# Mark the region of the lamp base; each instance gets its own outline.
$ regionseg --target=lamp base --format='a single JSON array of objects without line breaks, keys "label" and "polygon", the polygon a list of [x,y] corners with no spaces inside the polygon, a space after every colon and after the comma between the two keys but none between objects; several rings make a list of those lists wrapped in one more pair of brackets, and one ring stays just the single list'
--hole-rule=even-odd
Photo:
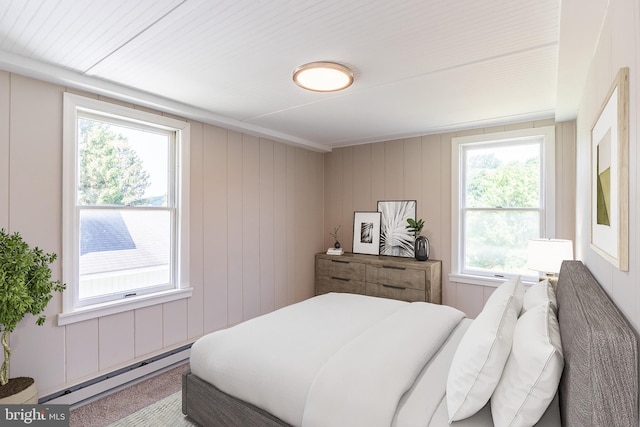
[{"label": "lamp base", "polygon": [[555,289],[557,285],[559,277],[553,273],[548,273],[545,275],[541,276],[538,278],[539,282],[541,281],[548,280],[549,282],[553,287]]}]

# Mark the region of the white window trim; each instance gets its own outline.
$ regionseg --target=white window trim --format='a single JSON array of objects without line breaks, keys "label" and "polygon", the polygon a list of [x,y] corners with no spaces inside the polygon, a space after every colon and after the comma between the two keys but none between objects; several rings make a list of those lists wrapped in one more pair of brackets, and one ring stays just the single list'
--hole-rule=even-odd
[{"label": "white window trim", "polygon": [[[63,150],[63,248],[62,252],[63,270],[63,280],[68,286],[63,295],[63,312],[58,315],[58,325],[64,325],[122,312],[190,297],[192,293],[189,275],[189,206],[190,123],[184,121],[69,93],[64,93]],[[177,130],[176,144],[177,166],[176,177],[178,181],[176,199],[178,209],[177,230],[177,245],[178,267],[176,288],[114,301],[75,308],[73,286],[77,286],[78,259],[75,255],[78,251],[77,242],[72,231],[77,223],[75,204],[77,159],[75,145],[77,130],[78,109],[95,112],[102,115],[118,117],[126,117],[142,123],[152,123],[158,126]]]},{"label": "white window trim", "polygon": [[[541,233],[544,237],[555,238],[555,126],[546,126],[544,127],[520,129],[517,130],[452,138],[452,165],[451,170],[452,208],[452,234],[451,271],[448,279],[453,282],[494,287],[498,286],[508,278],[495,278],[461,273],[461,259],[462,255],[461,234],[461,221],[460,208],[462,193],[460,186],[460,172],[462,165],[461,147],[468,144],[493,143],[503,140],[509,140],[539,136],[544,137],[542,159],[543,165],[542,188],[545,214],[542,223]],[[527,281],[535,281],[534,276],[522,278]]]}]

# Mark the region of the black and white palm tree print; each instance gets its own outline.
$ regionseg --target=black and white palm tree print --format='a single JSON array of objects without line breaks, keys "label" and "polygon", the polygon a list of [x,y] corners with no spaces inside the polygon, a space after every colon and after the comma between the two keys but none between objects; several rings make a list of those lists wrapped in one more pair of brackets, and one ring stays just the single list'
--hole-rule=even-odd
[{"label": "black and white palm tree print", "polygon": [[408,218],[415,218],[416,214],[416,200],[412,201],[378,201],[378,210],[381,214],[380,247],[380,255],[385,255],[405,257],[414,257],[414,245],[415,237],[406,227]]}]

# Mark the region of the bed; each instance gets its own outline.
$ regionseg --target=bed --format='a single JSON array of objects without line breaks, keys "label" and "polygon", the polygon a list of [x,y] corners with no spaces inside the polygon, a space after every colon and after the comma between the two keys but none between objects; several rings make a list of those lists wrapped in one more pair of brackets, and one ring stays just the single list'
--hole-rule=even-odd
[{"label": "bed", "polygon": [[[489,371],[480,374],[499,383],[489,402],[474,402],[466,394],[459,411],[455,409],[459,373],[470,365],[462,348],[470,343],[468,330],[479,326],[483,313],[474,322],[453,308],[425,303],[413,303],[347,294],[326,294],[200,338],[193,346],[190,369],[183,374],[182,412],[201,426],[284,426],[377,425],[443,427],[450,424],[457,427],[499,425],[498,412],[509,406],[497,403],[500,394],[509,397],[513,394],[504,378],[517,371],[517,358],[510,354],[499,374]],[[564,261],[554,301],[527,314],[527,318],[534,318],[538,311],[554,312],[562,349],[551,353],[560,367],[552,394],[548,392],[535,426],[638,426],[638,371],[637,340],[634,332],[581,261]],[[477,407],[465,408],[469,401]]]}]

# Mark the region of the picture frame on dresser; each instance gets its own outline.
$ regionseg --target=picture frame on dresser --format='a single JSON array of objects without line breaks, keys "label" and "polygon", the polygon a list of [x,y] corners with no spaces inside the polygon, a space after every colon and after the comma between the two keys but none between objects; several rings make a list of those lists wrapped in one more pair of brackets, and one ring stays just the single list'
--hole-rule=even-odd
[{"label": "picture frame on dresser", "polygon": [[381,216],[381,212],[360,212],[356,211],[354,214],[353,241],[353,253],[375,255],[379,255],[380,247],[380,236]]},{"label": "picture frame on dresser", "polygon": [[417,200],[388,200],[386,201],[378,201],[377,207],[381,215],[380,240],[380,255],[414,258],[415,254],[414,244],[415,240],[415,236],[406,228],[408,218],[416,219],[417,204]]}]

